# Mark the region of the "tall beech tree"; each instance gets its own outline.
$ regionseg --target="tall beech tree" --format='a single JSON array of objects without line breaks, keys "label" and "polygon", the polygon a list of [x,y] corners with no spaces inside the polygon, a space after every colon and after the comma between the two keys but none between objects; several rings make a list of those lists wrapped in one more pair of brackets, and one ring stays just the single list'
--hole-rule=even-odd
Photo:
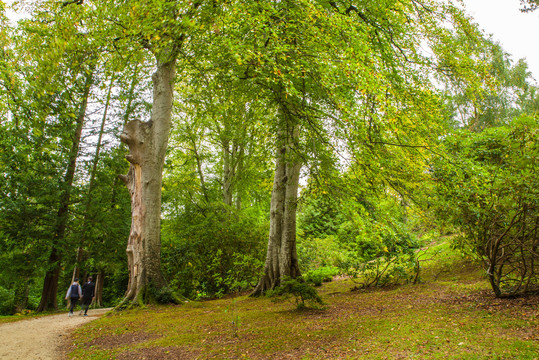
[{"label": "tall beech tree", "polygon": [[[333,151],[346,143],[347,148],[344,155],[350,161],[368,161],[371,168],[382,168],[393,159],[414,154],[420,160],[431,145],[444,128],[438,93],[431,79],[434,73],[439,72],[445,75],[472,78],[478,73],[469,48],[459,48],[454,34],[464,34],[472,38],[480,35],[459,10],[450,4],[434,1],[394,0],[383,3],[352,1],[329,1],[287,0],[267,3],[255,2],[246,4],[234,3],[222,31],[227,34],[220,57],[229,57],[229,65],[238,76],[258,88],[257,97],[265,97],[276,115],[273,126],[276,166],[270,218],[270,232],[264,273],[253,293],[258,295],[279,285],[282,277],[299,277],[295,239],[295,216],[299,170],[308,158],[316,153],[310,150],[313,142],[319,141],[322,145],[318,147]],[[395,172],[404,165],[402,161],[377,176],[383,176],[396,187]],[[421,173],[423,161],[412,168]],[[420,50],[425,45],[431,52]],[[235,43],[228,39],[242,39]]]},{"label": "tall beech tree", "polygon": [[[123,304],[148,302],[152,300],[152,289],[159,289],[165,286],[160,265],[160,232],[162,173],[170,133],[177,60],[184,45],[196,31],[195,22],[202,22],[204,12],[214,13],[214,3],[166,0],[142,1],[134,0],[117,9],[114,2],[106,2],[104,11],[113,17],[113,25],[120,34],[120,40],[128,47],[140,47],[151,53],[155,61],[155,71],[152,76],[153,88],[153,95],[151,115],[149,121],[133,120],[127,123],[121,136],[121,140],[128,145],[130,153],[126,157],[130,164],[129,174],[120,176],[127,186],[131,197],[132,215],[132,223],[127,248],[129,272],[129,283]],[[126,7],[130,12],[125,12]]]}]

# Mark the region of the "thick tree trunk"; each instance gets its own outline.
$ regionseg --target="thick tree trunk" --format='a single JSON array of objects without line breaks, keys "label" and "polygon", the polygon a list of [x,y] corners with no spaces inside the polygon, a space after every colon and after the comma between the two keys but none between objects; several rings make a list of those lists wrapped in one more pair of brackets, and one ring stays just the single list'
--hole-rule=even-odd
[{"label": "thick tree trunk", "polygon": [[53,249],[49,258],[49,264],[54,264],[52,270],[47,271],[44,281],[43,286],[42,294],[40,302],[36,311],[39,312],[50,310],[58,310],[57,298],[58,282],[60,270],[60,266],[56,264],[58,264],[60,260],[60,257],[57,253],[56,249]]},{"label": "thick tree trunk", "polygon": [[76,126],[69,157],[69,164],[63,182],[64,186],[64,190],[60,200],[60,207],[57,216],[57,221],[55,233],[51,246],[52,248],[48,263],[50,267],[45,276],[41,299],[36,311],[39,312],[58,308],[57,299],[58,282],[60,273],[61,263],[61,254],[59,250],[62,245],[65,233],[67,223],[71,192],[80,145],[82,130],[86,114],[87,105],[91,87],[93,83],[93,68],[87,75],[84,87],[84,91],[79,109]]},{"label": "thick tree trunk", "polygon": [[153,76],[153,103],[151,119],[147,123],[137,120],[131,121],[126,125],[120,139],[129,146],[130,154],[126,157],[131,164],[127,176],[121,176],[122,180],[126,183],[131,197],[132,215],[132,223],[126,252],[127,252],[129,271],[129,282],[124,302],[143,303],[150,301],[149,292],[151,286],[158,289],[166,285],[160,269],[160,226],[162,173],[171,125],[171,116],[175,70],[175,60],[164,63],[158,62],[157,69]]},{"label": "thick tree trunk", "polygon": [[279,134],[279,146],[276,157],[276,168],[270,210],[270,229],[264,273],[251,295],[258,296],[280,285],[281,279],[285,277],[295,278],[301,275],[299,268],[296,249],[296,218],[297,196],[301,164],[294,151],[299,134],[299,127],[294,124],[289,114],[284,113],[284,128]]}]

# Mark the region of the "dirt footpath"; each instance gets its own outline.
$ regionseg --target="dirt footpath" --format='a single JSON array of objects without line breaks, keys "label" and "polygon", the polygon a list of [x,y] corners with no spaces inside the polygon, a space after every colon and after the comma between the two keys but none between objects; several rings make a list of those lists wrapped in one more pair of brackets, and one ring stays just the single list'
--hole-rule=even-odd
[{"label": "dirt footpath", "polygon": [[63,314],[40,317],[32,319],[19,321],[0,325],[0,359],[5,360],[10,360],[14,359],[21,360],[58,360],[62,355],[62,349],[59,348],[65,336],[77,327],[93,320],[101,316],[111,309],[97,309],[95,310],[88,310],[88,317],[79,316],[77,311],[72,317],[68,317],[67,313]]}]

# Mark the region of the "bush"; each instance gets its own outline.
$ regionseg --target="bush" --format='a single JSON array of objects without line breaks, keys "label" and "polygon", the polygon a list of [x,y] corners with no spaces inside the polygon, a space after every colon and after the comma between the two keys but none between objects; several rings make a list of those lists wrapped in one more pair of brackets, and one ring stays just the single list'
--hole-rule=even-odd
[{"label": "bush", "polygon": [[394,199],[385,199],[381,198],[375,208],[373,207],[368,214],[362,206],[357,209],[357,213],[351,216],[351,220],[342,225],[339,234],[339,239],[347,254],[345,263],[341,264],[342,272],[358,282],[361,287],[382,286],[408,282],[413,275],[414,269],[414,250],[420,247],[419,242],[413,234],[411,227],[413,223],[405,213],[405,208]]},{"label": "bush", "polygon": [[457,243],[458,246],[471,252],[484,262],[488,278],[496,297],[519,295],[539,290],[539,264],[537,252],[537,230],[539,222],[539,178],[537,174],[539,170],[539,115],[534,117],[525,117],[515,119],[511,125],[486,130],[482,133],[459,132],[445,139],[447,150],[453,157],[451,162],[440,161],[435,164],[433,174],[439,199],[437,210],[439,215],[451,219],[460,230],[462,235]]},{"label": "bush", "polygon": [[312,237],[304,238],[298,233],[297,244],[297,249],[300,268],[304,271],[312,271],[324,267],[339,267],[348,260],[346,258],[346,253],[343,249],[336,236],[333,235],[321,238],[316,238]]},{"label": "bush", "polygon": [[153,291],[153,295],[156,301],[160,304],[165,304],[178,303],[177,298],[169,287],[162,287],[162,288],[154,290]]},{"label": "bush", "polygon": [[218,297],[230,292],[244,290],[255,285],[263,268],[263,263],[267,238],[267,229],[264,224],[260,224],[256,218],[227,211],[217,205],[215,208],[207,208],[203,214],[198,211],[187,211],[180,216],[164,223],[162,254],[162,268],[171,288],[179,295],[191,299]]},{"label": "bush", "polygon": [[332,281],[333,277],[339,274],[339,269],[336,267],[330,266],[326,266],[307,272],[303,277],[307,283],[311,283],[315,286],[321,286],[323,282],[327,282]]},{"label": "bush", "polygon": [[266,297],[279,297],[282,299],[289,299],[290,297],[294,297],[298,309],[302,309],[306,307],[306,302],[310,304],[313,307],[317,307],[317,304],[323,305],[323,302],[315,288],[307,283],[303,278],[292,279],[286,276],[282,281],[280,286],[277,287],[273,290],[266,292]]},{"label": "bush", "polygon": [[13,314],[14,302],[14,296],[13,291],[0,287],[0,315],[11,315]]}]

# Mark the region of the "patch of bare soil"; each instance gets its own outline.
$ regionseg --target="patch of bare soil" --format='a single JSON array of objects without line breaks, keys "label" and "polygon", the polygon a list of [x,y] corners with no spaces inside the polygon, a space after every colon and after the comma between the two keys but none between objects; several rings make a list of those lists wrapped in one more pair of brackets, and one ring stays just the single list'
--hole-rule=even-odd
[{"label": "patch of bare soil", "polygon": [[153,334],[141,331],[136,332],[128,333],[116,335],[112,335],[105,337],[97,338],[86,345],[89,347],[94,346],[104,349],[113,349],[122,346],[128,346],[159,338],[161,336],[157,334]]},{"label": "patch of bare soil", "polygon": [[[491,314],[498,312],[503,312],[512,315],[516,318],[529,319],[537,319],[539,316],[539,295],[534,295],[512,298],[496,298],[489,289],[471,294],[449,297],[442,300],[446,303],[457,305],[463,305],[486,311]],[[539,327],[530,327],[526,326],[518,330],[522,339],[539,341]]]},{"label": "patch of bare soil", "polygon": [[68,317],[67,313],[63,314],[39,317],[0,325],[0,359],[7,360],[56,360],[62,357],[64,340],[72,330],[105,314],[109,309],[89,310],[88,316],[79,316],[77,311],[73,317]]},{"label": "patch of bare soil", "polygon": [[511,298],[496,298],[490,290],[483,290],[474,293],[448,297],[443,299],[445,302],[459,305],[466,304],[474,305],[475,307],[489,311],[494,311],[504,309],[511,311],[517,311],[522,314],[527,312],[534,313],[538,309],[539,303],[539,295],[533,295]]}]

